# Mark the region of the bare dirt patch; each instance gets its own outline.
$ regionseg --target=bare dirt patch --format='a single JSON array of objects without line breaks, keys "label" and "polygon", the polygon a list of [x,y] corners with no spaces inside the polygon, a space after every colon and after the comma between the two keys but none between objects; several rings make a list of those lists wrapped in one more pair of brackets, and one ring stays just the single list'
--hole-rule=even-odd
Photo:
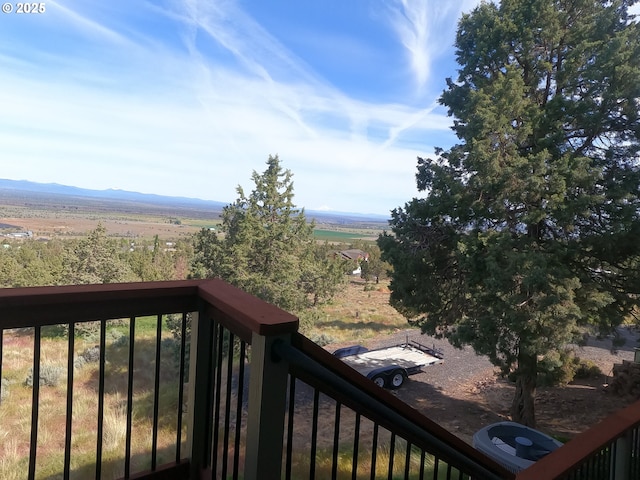
[{"label": "bare dirt patch", "polygon": [[[513,384],[488,373],[471,377],[463,384],[445,393],[426,383],[413,380],[397,393],[399,397],[467,442],[472,443],[473,434],[486,425],[501,421],[510,420],[509,411],[514,392]],[[536,403],[537,428],[562,440],[567,440],[597,424],[612,413],[630,404],[634,399],[620,397],[607,393],[600,379],[592,379],[573,383],[562,387],[547,387],[538,389]]]},{"label": "bare dirt patch", "polygon": [[199,228],[188,226],[171,224],[166,221],[149,219],[133,219],[129,218],[115,219],[100,217],[88,217],[62,216],[57,218],[41,218],[37,217],[15,218],[2,218],[3,222],[19,227],[24,231],[32,231],[34,238],[52,238],[56,237],[69,238],[78,238],[86,236],[89,232],[101,224],[106,228],[108,235],[116,237],[129,238],[152,238],[156,235],[162,239],[177,239],[188,236],[198,231]]}]

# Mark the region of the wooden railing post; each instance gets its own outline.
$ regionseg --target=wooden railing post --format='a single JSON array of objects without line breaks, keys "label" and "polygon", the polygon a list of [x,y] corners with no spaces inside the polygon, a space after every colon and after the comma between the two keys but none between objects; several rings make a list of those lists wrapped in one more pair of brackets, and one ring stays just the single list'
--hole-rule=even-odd
[{"label": "wooden railing post", "polygon": [[630,465],[632,454],[631,450],[632,440],[632,435],[630,431],[627,431],[624,435],[616,440],[615,445],[615,455],[612,462],[613,471],[611,476],[611,480],[626,480],[630,479]]},{"label": "wooden railing post", "polygon": [[214,351],[213,322],[206,318],[202,313],[198,314],[194,313],[191,322],[191,346],[190,353],[187,418],[187,451],[190,457],[191,465],[190,478],[197,479],[201,477],[202,471],[211,468],[211,458],[213,417],[212,406],[214,375]]},{"label": "wooden railing post", "polygon": [[272,358],[272,346],[276,339],[290,343],[290,334],[273,336],[263,336],[253,332],[251,347],[251,370],[250,374],[245,467],[245,480],[280,479],[281,474],[287,390],[288,364],[283,361],[274,362]]}]

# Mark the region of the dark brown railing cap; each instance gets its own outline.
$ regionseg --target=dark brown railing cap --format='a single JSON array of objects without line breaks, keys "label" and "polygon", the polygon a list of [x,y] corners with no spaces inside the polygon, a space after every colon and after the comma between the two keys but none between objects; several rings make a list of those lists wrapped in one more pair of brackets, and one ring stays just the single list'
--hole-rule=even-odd
[{"label": "dark brown railing cap", "polygon": [[244,330],[266,336],[278,335],[296,332],[300,323],[296,316],[226,283],[219,279],[211,279],[198,285],[200,298],[211,305],[224,314],[240,324]]}]

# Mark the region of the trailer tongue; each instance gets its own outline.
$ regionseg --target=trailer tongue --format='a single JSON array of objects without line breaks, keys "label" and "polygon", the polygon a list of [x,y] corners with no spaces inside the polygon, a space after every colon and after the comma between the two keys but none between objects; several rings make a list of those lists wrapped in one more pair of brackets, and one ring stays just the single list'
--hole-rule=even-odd
[{"label": "trailer tongue", "polygon": [[333,354],[360,373],[375,382],[378,386],[393,389],[400,388],[408,376],[420,373],[423,367],[443,363],[443,353],[439,350],[421,344],[412,340],[398,345],[372,350],[368,350],[364,347],[357,345],[336,350]]}]

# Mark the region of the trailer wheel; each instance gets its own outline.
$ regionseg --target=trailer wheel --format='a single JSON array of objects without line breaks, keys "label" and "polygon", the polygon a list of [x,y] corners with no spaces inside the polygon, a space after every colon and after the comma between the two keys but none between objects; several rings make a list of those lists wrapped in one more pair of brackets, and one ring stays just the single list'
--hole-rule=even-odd
[{"label": "trailer wheel", "polygon": [[372,380],[376,385],[382,388],[384,388],[385,384],[385,381],[383,376],[381,375],[377,375],[373,377]]},{"label": "trailer wheel", "polygon": [[391,378],[391,388],[396,389],[400,388],[403,384],[405,379],[405,374],[401,371],[399,370],[394,372]]}]

